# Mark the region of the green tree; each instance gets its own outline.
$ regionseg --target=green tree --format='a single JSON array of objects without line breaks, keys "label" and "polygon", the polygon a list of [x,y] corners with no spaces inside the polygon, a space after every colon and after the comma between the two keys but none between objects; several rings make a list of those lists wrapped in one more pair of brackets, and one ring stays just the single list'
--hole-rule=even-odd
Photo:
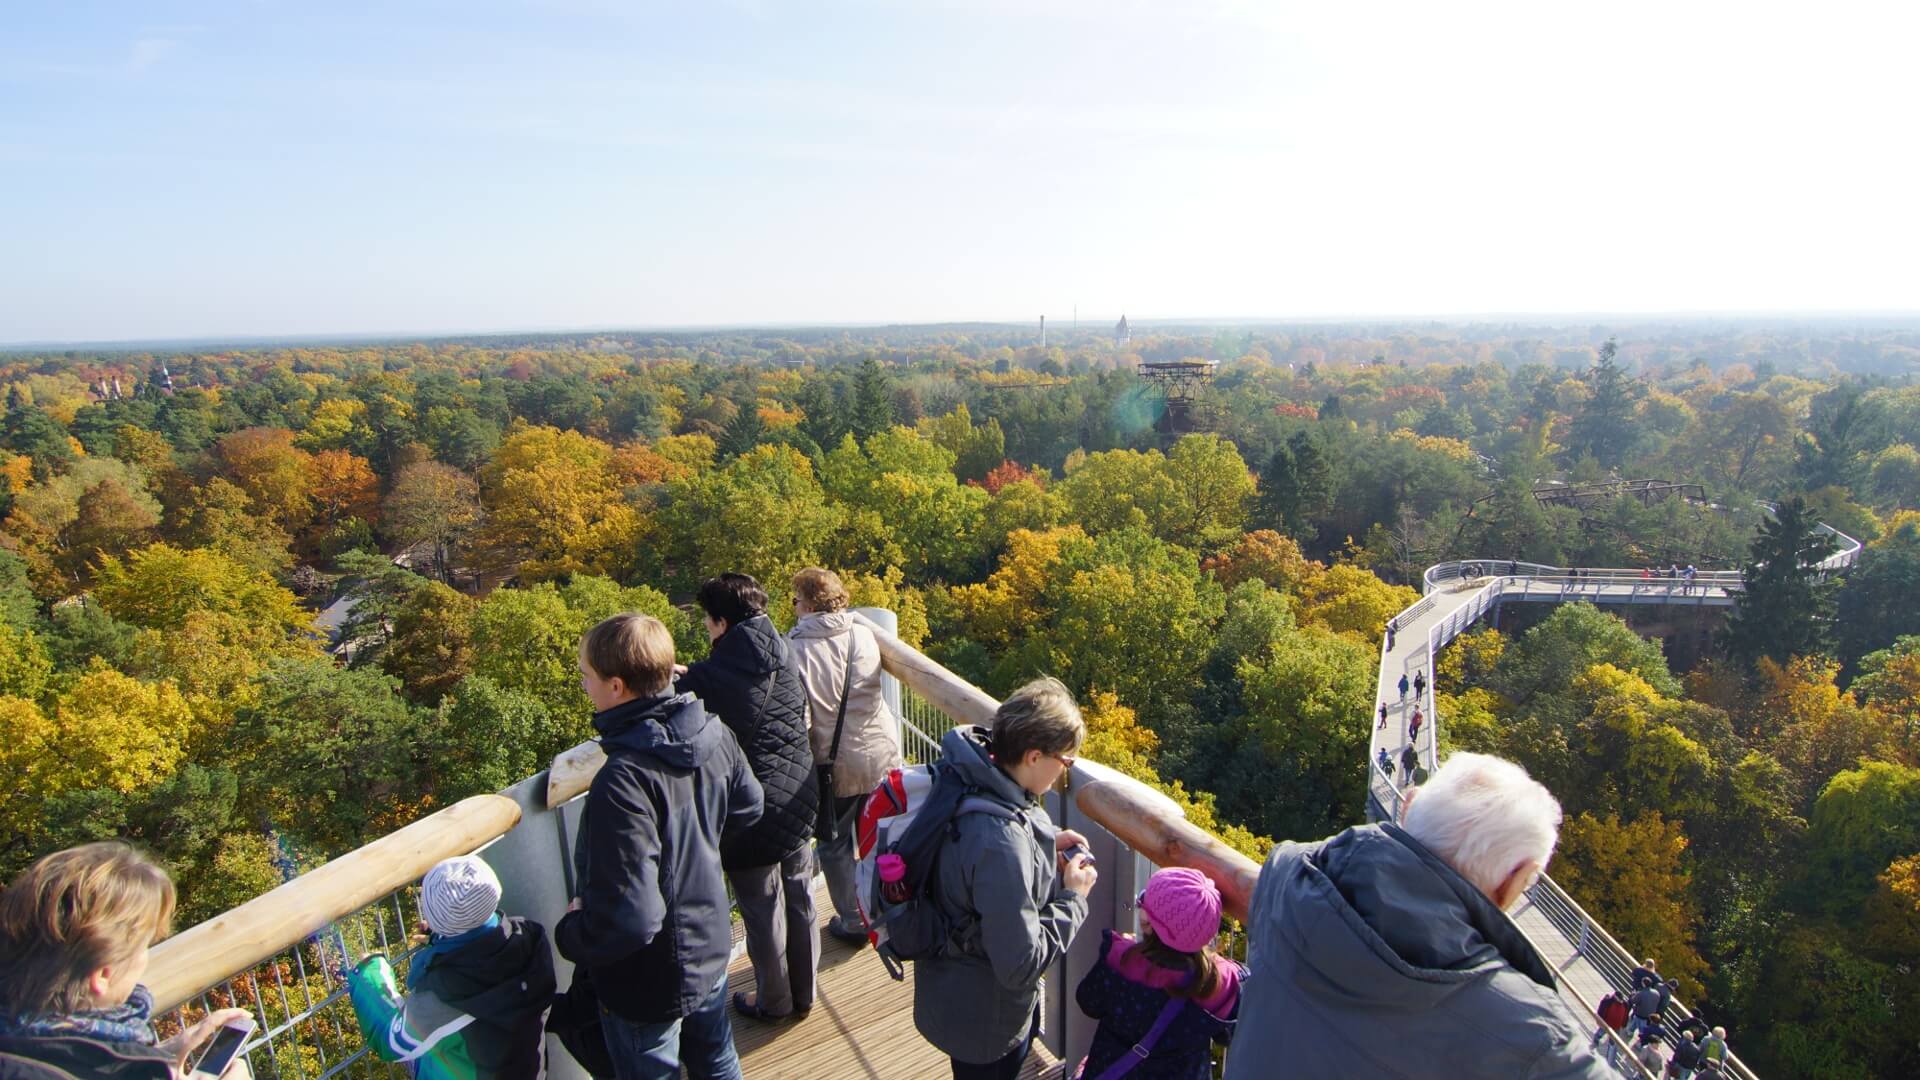
[{"label": "green tree", "polygon": [[867,356],[856,373],[850,427],[856,438],[864,444],[871,437],[892,427],[894,422],[894,411],[892,381],[886,370],[875,357]]},{"label": "green tree", "polygon": [[375,670],[339,668],[327,659],[283,659],[274,661],[261,676],[258,702],[238,712],[233,733],[244,804],[265,820],[331,850],[351,846],[388,831],[398,824],[402,804],[415,794],[408,780],[417,775],[428,748],[420,742],[424,725],[398,693],[397,681]]},{"label": "green tree", "polygon": [[1896,858],[1920,852],[1920,770],[1897,762],[1864,762],[1859,768],[1838,773],[1830,780],[1814,805],[1809,836],[1810,856],[1806,866],[1805,887],[1823,909],[1837,916],[1857,911],[1875,887],[1877,877]]},{"label": "green tree", "polygon": [[1920,515],[1905,516],[1896,526],[1865,547],[1857,564],[1851,569],[1836,595],[1835,634],[1841,659],[1851,671],[1867,653],[1883,648],[1903,635],[1920,634],[1920,606],[1913,599],[1920,596]]},{"label": "green tree", "polygon": [[728,571],[746,572],[776,587],[801,568],[817,564],[843,515],[828,502],[809,460],[790,447],[762,445],[715,471],[669,482],[667,496],[655,518],[677,581],[688,588],[707,576]]},{"label": "green tree", "polygon": [[1796,497],[1784,501],[1762,526],[1751,546],[1749,560],[1742,566],[1743,592],[1726,631],[1728,654],[1752,666],[1763,656],[1783,664],[1793,657],[1826,652],[1831,635],[1835,583],[1826,579],[1816,565],[1831,553],[1834,542],[1819,530],[1804,501]]},{"label": "green tree", "polygon": [[1600,347],[1597,363],[1587,374],[1590,395],[1573,420],[1568,434],[1567,451],[1572,456],[1590,455],[1609,470],[1620,466],[1638,440],[1634,416],[1635,405],[1644,394],[1644,384],[1631,377],[1614,362],[1618,343],[1610,339]]}]

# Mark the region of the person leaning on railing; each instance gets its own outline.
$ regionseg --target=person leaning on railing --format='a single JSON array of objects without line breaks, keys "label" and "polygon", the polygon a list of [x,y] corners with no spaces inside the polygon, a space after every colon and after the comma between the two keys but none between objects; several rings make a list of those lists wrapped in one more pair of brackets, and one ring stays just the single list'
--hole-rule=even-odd
[{"label": "person leaning on railing", "polygon": [[[787,636],[809,697],[811,718],[810,739],[816,765],[833,765],[834,835],[819,846],[818,856],[836,914],[826,926],[831,935],[857,946],[868,942],[858,908],[854,858],[855,825],[861,806],[891,769],[902,764],[900,724],[884,698],[880,648],[872,632],[848,613],[849,592],[834,572],[818,567],[802,570],[791,579],[796,623]],[[840,726],[838,752],[832,748],[836,723]]]},{"label": "person leaning on railing", "polygon": [[1515,764],[1479,754],[1455,753],[1426,784],[1408,793],[1401,824],[1360,825],[1319,843],[1283,843],[1263,866],[1250,906],[1248,966],[1253,973],[1243,991],[1239,1026],[1226,1080],[1285,1075],[1325,1077],[1417,1074],[1460,1078],[1569,1077],[1611,1078],[1615,1075],[1586,1045],[1586,1028],[1559,998],[1553,970],[1504,912],[1517,903],[1551,857],[1562,812],[1553,796]]},{"label": "person leaning on railing", "polygon": [[[159,1041],[151,1024],[154,997],[140,981],[147,970],[149,945],[166,935],[175,906],[175,888],[165,871],[127,844],[104,841],[54,853],[35,861],[0,897],[0,1080],[96,1077],[130,1080],[172,1080],[183,1075],[187,1058],[227,1021],[248,1015],[245,1009],[217,1010],[169,1040]],[[252,1075],[244,1058],[235,1058],[222,1080],[245,1080]]]}]

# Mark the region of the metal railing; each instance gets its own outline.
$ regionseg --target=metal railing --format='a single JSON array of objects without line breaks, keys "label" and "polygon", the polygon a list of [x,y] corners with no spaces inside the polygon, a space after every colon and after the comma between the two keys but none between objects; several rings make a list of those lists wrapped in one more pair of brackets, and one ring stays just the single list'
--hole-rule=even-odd
[{"label": "metal railing", "polygon": [[232,1007],[247,1008],[259,1026],[241,1051],[258,1080],[324,1080],[336,1078],[407,1076],[403,1066],[380,1061],[364,1043],[347,992],[344,972],[368,954],[378,952],[388,956],[401,980],[418,948],[409,940],[420,917],[415,887],[404,888],[334,923],[327,929],[249,969],[233,975],[156,1018],[154,1025],[164,1039],[215,1010]]}]

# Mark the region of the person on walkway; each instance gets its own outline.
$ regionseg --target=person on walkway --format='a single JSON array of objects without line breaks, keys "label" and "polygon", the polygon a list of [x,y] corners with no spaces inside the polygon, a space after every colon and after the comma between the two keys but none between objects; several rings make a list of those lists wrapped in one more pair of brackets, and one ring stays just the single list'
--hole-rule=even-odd
[{"label": "person on walkway", "polygon": [[1697,568],[1692,564],[1688,564],[1684,571],[1685,575],[1686,590],[1690,595],[1695,587],[1697,576]]},{"label": "person on walkway", "polygon": [[1391,777],[1394,769],[1391,752],[1383,745],[1379,751],[1376,759],[1379,770],[1385,776]]},{"label": "person on walkway", "polygon": [[1636,1056],[1641,1066],[1652,1076],[1657,1077],[1662,1076],[1666,1063],[1659,1039],[1651,1033],[1642,1033],[1635,1044]]},{"label": "person on walkway", "polygon": [[1659,981],[1657,970],[1657,960],[1651,957],[1647,957],[1629,973],[1629,991],[1636,991],[1643,986]]},{"label": "person on walkway", "polygon": [[1382,730],[1386,727],[1389,710],[1389,705],[1384,701],[1379,704],[1377,730]]},{"label": "person on walkway", "polygon": [[[150,945],[167,934],[175,906],[175,887],[165,871],[129,844],[102,841],[56,852],[34,861],[0,896],[0,1076],[56,1080],[60,1078],[112,1078],[116,1080],[174,1080],[183,1074],[188,1058],[226,1023],[248,1015],[245,1009],[218,1009],[169,1040],[159,1040],[150,1022],[155,998],[140,981],[148,968]],[[235,1058],[222,1080],[249,1080],[252,1074],[245,1058]]]},{"label": "person on walkway", "polygon": [[1701,1072],[1703,1076],[1719,1077],[1724,1074],[1730,1053],[1726,1038],[1726,1028],[1716,1026],[1701,1044],[1702,1049]]},{"label": "person on walkway", "polygon": [[427,872],[420,889],[420,910],[429,938],[410,963],[403,997],[387,957],[377,953],[365,958],[347,978],[350,999],[364,1042],[381,1061],[407,1062],[410,1074],[420,1080],[515,1080],[545,1077],[545,1019],[556,988],[552,953],[541,923],[500,915],[501,886],[493,870],[477,855],[445,859]]},{"label": "person on walkway", "polygon": [[1551,858],[1562,814],[1557,800],[1517,765],[1484,755],[1460,751],[1411,794],[1402,822],[1356,826],[1322,842],[1279,844],[1261,869],[1247,920],[1251,977],[1242,988],[1242,1009],[1226,1080],[1269,1078],[1283,1062],[1286,1075],[1307,1077],[1406,1075],[1412,1062],[1420,1074],[1455,1078],[1545,1076],[1610,1080],[1616,1075],[1587,1048],[1586,1029],[1559,997],[1554,970],[1503,912],[1515,905]]},{"label": "person on walkway", "polygon": [[755,973],[756,993],[735,992],[732,1004],[744,1015],[764,1021],[806,1014],[813,1005],[820,942],[814,902],[812,839],[818,816],[818,791],[809,741],[806,697],[788,645],[765,612],[767,594],[752,576],[729,572],[703,582],[696,596],[712,646],[709,658],[687,666],[675,680],[676,690],[695,695],[734,734],[763,792],[763,812],[756,825],[723,839],[720,858],[740,910],[746,946]]},{"label": "person on walkway", "polygon": [[1418,753],[1412,744],[1408,743],[1402,750],[1400,760],[1404,775],[1403,786],[1412,784],[1418,767],[1419,761]]},{"label": "person on walkway", "polygon": [[1410,721],[1408,739],[1410,745],[1417,743],[1418,736],[1425,716],[1417,705],[1413,710]]},{"label": "person on walkway", "polygon": [[1642,985],[1640,989],[1634,993],[1630,1001],[1633,1016],[1631,1021],[1637,1033],[1649,1030],[1661,1014],[1661,991],[1657,988],[1662,984],[1651,982]]},{"label": "person on walkway", "polygon": [[[874,634],[848,611],[850,596],[840,578],[830,570],[814,567],[802,570],[791,579],[796,623],[787,636],[808,694],[811,717],[811,747],[815,766],[833,764],[833,811],[836,823],[833,838],[820,844],[817,853],[835,911],[827,929],[834,937],[860,947],[868,943],[858,905],[854,855],[857,816],[865,801],[891,769],[902,764],[901,725],[884,698],[880,648]],[[840,730],[838,751],[833,748],[836,727]]]},{"label": "person on walkway", "polygon": [[1640,574],[1641,579],[1644,581],[1650,580],[1652,576],[1652,573],[1650,568],[1643,565]]},{"label": "person on walkway", "polygon": [[1600,1023],[1593,1035],[1591,1047],[1597,1051],[1604,1042],[1609,1065],[1618,1065],[1618,1043],[1608,1036],[1610,1032],[1622,1032],[1632,1013],[1624,996],[1617,991],[1609,990],[1600,1001],[1596,1011]]},{"label": "person on walkway", "polygon": [[1666,1076],[1675,1080],[1690,1080],[1695,1070],[1699,1068],[1702,1058],[1702,1047],[1689,1032],[1678,1033],[1667,1067]]},{"label": "person on walkway", "polygon": [[1419,671],[1414,674],[1413,687],[1416,699],[1423,699],[1425,694],[1427,684],[1424,671]]},{"label": "person on walkway", "polygon": [[1099,1022],[1079,1075],[1084,1080],[1102,1080],[1123,1075],[1133,1080],[1211,1080],[1213,1044],[1230,1042],[1239,1003],[1239,987],[1246,974],[1244,967],[1213,952],[1211,945],[1220,928],[1222,900],[1218,887],[1203,872],[1185,867],[1155,871],[1137,901],[1143,927],[1139,938],[1110,929],[1103,931],[1100,959],[1076,987],[1076,1000],[1083,1014]]},{"label": "person on walkway", "polygon": [[559,955],[585,968],[599,994],[605,1040],[619,1080],[678,1080],[683,1064],[693,1080],[741,1080],[729,1017],[726,971],[731,949],[729,904],[720,857],[721,838],[747,830],[761,817],[763,792],[732,732],[691,693],[672,693],[674,644],[665,626],[649,616],[630,613],[610,617],[589,630],[581,641],[579,667],[605,760],[588,789],[575,852],[577,896],[553,931]]},{"label": "person on walkway", "polygon": [[1410,686],[1410,682],[1407,676],[1403,673],[1397,684],[1401,702],[1405,703]]},{"label": "person on walkway", "polygon": [[1065,952],[1088,913],[1087,898],[1098,875],[1084,851],[1068,861],[1065,853],[1087,842],[1078,832],[1053,828],[1040,801],[1072,767],[1087,729],[1070,692],[1057,679],[1041,678],[1018,689],[997,708],[991,727],[965,726],[950,730],[942,740],[942,761],[980,797],[1002,804],[1013,817],[973,812],[955,818],[949,843],[928,881],[929,895],[954,929],[948,949],[915,963],[914,1022],[922,1037],[949,1057],[955,1080],[1011,1080],[1018,1077],[1039,1026],[1042,976]]},{"label": "person on walkway", "polygon": [[1394,650],[1397,627],[1397,618],[1391,618],[1386,625],[1386,643],[1387,651],[1390,653]]}]

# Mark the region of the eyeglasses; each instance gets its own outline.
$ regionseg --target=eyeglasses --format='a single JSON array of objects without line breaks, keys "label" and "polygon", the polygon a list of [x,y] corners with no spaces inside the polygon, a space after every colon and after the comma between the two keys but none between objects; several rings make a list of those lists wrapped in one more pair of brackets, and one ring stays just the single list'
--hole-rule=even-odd
[{"label": "eyeglasses", "polygon": [[1066,754],[1053,753],[1048,755],[1058,761],[1066,768],[1070,770],[1074,768],[1077,764],[1077,756]]}]

